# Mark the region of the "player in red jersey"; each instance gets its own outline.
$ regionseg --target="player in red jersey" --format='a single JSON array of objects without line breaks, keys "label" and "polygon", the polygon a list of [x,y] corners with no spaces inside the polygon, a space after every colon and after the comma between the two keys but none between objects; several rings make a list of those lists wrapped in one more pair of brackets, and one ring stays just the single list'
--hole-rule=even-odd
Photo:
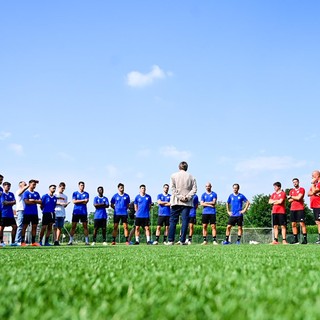
[{"label": "player in red jersey", "polygon": [[316,241],[316,244],[320,244],[320,171],[316,170],[312,172],[312,174],[311,187],[308,193],[308,195],[310,198],[310,208],[313,210],[314,216],[315,221],[318,227],[318,241]]},{"label": "player in red jersey", "polygon": [[282,243],[284,244],[288,244],[286,240],[286,226],[287,222],[286,217],[286,211],[285,206],[286,196],[285,192],[281,189],[281,184],[280,182],[276,182],[272,185],[274,186],[274,191],[275,191],[271,196],[268,203],[273,205],[272,210],[272,223],[274,231],[274,239],[272,243],[270,244],[279,244],[278,240],[279,226],[281,226],[282,239]]},{"label": "player in red jersey", "polygon": [[299,178],[295,178],[292,180],[294,188],[291,189],[287,198],[290,203],[291,203],[290,210],[291,221],[292,225],[292,229],[294,237],[292,244],[299,244],[297,223],[301,223],[300,224],[302,230],[303,238],[302,244],[307,244],[307,231],[305,221],[305,212],[304,208],[305,204],[304,203],[305,189],[299,186]]}]

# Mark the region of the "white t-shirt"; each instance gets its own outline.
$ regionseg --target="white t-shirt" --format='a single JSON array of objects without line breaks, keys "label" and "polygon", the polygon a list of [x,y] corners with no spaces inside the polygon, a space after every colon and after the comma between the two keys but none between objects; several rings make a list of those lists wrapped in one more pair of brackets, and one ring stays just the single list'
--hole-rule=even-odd
[{"label": "white t-shirt", "polygon": [[66,217],[66,211],[64,205],[68,203],[68,199],[66,195],[62,193],[56,193],[55,195],[57,198],[57,203],[55,209],[56,218],[57,217]]},{"label": "white t-shirt", "polygon": [[21,191],[21,189],[18,189],[15,194],[16,204],[16,211],[24,211],[25,207],[25,203],[23,199],[23,194],[24,192],[19,195],[19,194]]}]

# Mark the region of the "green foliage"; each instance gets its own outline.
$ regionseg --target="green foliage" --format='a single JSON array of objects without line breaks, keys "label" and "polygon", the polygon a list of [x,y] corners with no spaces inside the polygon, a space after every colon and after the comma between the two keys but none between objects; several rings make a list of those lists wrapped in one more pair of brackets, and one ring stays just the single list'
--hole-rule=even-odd
[{"label": "green foliage", "polygon": [[[318,261],[320,246],[272,246],[268,245],[216,246],[141,246],[128,246],[86,247],[82,246],[41,248],[2,248],[0,253],[3,270],[0,274],[0,287],[1,293],[0,318],[8,320],[24,319],[59,320],[142,319],[174,320],[191,319],[233,319],[260,320],[279,319],[283,320],[318,319],[319,313],[319,291],[318,284],[320,280]],[[303,284],[298,285],[291,275],[303,278]],[[281,283],[278,282],[281,273]]]},{"label": "green foliage", "polygon": [[255,196],[254,195],[253,200],[247,213],[246,212],[246,217],[252,226],[257,227],[271,227],[271,210],[272,206],[268,203],[270,197],[271,196],[262,194],[259,194]]}]

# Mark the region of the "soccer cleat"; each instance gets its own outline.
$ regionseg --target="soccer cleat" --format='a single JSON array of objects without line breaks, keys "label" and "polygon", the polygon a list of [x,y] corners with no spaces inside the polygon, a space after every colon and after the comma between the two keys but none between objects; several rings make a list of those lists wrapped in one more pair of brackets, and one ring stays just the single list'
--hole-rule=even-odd
[{"label": "soccer cleat", "polygon": [[153,245],[158,245],[158,241],[155,240],[153,243]]},{"label": "soccer cleat", "polygon": [[130,245],[129,241],[126,241],[125,243],[126,245]]},{"label": "soccer cleat", "polygon": [[102,244],[103,246],[107,246],[107,242],[105,240]]},{"label": "soccer cleat", "polygon": [[301,244],[306,245],[307,244],[307,240],[305,239],[304,238]]},{"label": "soccer cleat", "polygon": [[91,246],[95,246],[95,242],[93,242],[92,241]]},{"label": "soccer cleat", "polygon": [[213,241],[213,245],[218,245],[217,241]]},{"label": "soccer cleat", "polygon": [[176,245],[180,245],[181,243],[180,239],[177,243],[176,241]]},{"label": "soccer cleat", "polygon": [[129,244],[130,245],[134,245],[134,242],[130,241]]},{"label": "soccer cleat", "polygon": [[42,241],[40,241],[39,244],[41,246],[43,246]]},{"label": "soccer cleat", "polygon": [[88,246],[90,245],[89,242],[85,242],[85,245]]},{"label": "soccer cleat", "polygon": [[185,242],[182,242],[179,244],[184,246],[185,245],[189,245]]},{"label": "soccer cleat", "polygon": [[274,245],[278,245],[280,243],[278,241],[274,240],[269,244]]},{"label": "soccer cleat", "polygon": [[298,242],[300,241],[294,241],[290,244],[297,245],[301,244]]},{"label": "soccer cleat", "polygon": [[0,246],[5,247],[6,245],[3,241],[2,243],[1,241]]},{"label": "soccer cleat", "polygon": [[192,242],[191,240],[187,240],[186,242],[189,246],[190,244],[191,246]]},{"label": "soccer cleat", "polygon": [[31,246],[38,247],[42,246],[41,245],[40,243],[34,242],[34,244],[33,242]]},{"label": "soccer cleat", "polygon": [[140,244],[137,240],[134,244],[135,245],[139,245]]},{"label": "soccer cleat", "polygon": [[49,243],[47,242],[43,245],[46,246],[53,246]]},{"label": "soccer cleat", "polygon": [[200,244],[203,245],[207,245],[209,243],[206,241],[204,241]]},{"label": "soccer cleat", "polygon": [[221,244],[226,245],[230,245],[232,243],[228,241],[225,241]]},{"label": "soccer cleat", "polygon": [[153,241],[147,241],[147,245],[152,245],[153,243]]},{"label": "soccer cleat", "polygon": [[21,246],[24,247],[28,245],[24,242],[21,242]]},{"label": "soccer cleat", "polygon": [[282,243],[284,245],[288,245],[288,242],[285,240],[283,240]]},{"label": "soccer cleat", "polygon": [[18,246],[18,243],[14,242],[15,243],[11,243],[11,246]]},{"label": "soccer cleat", "polygon": [[60,245],[59,241],[54,241],[54,246],[60,246]]},{"label": "soccer cleat", "polygon": [[319,240],[314,243],[316,244],[320,244],[320,240]]},{"label": "soccer cleat", "polygon": [[71,241],[69,241],[67,245],[70,245],[68,246],[73,245],[73,242]]},{"label": "soccer cleat", "polygon": [[116,242],[114,241],[112,241],[111,245],[116,245]]},{"label": "soccer cleat", "polygon": [[164,244],[168,246],[174,245],[174,242],[173,241],[169,241]]},{"label": "soccer cleat", "polygon": [[237,240],[236,243],[236,245],[240,245],[241,244],[240,240]]}]

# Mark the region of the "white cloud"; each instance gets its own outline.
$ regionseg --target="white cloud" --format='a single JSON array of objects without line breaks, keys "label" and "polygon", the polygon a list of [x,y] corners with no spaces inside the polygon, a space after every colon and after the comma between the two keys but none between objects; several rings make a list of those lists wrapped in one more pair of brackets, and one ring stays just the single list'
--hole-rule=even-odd
[{"label": "white cloud", "polygon": [[138,71],[132,71],[127,74],[126,79],[127,84],[132,87],[143,87],[149,85],[150,85],[157,79],[162,79],[167,77],[168,76],[172,76],[172,72],[164,72],[159,66],[155,65],[153,65],[151,71],[148,73],[144,74]]},{"label": "white cloud", "polygon": [[13,151],[15,154],[20,156],[24,154],[23,146],[19,144],[10,144],[9,147],[9,149]]},{"label": "white cloud", "polygon": [[191,157],[191,153],[187,151],[181,151],[176,148],[177,147],[171,146],[167,146],[160,148],[160,154],[164,156],[164,157],[168,157],[176,159],[181,161],[189,159]]},{"label": "white cloud", "polygon": [[4,140],[11,136],[11,133],[10,132],[6,132],[2,131],[1,133],[0,131],[0,140]]},{"label": "white cloud", "polygon": [[236,165],[235,170],[240,172],[247,171],[270,171],[286,169],[303,167],[306,163],[306,161],[297,161],[291,157],[286,156],[282,157],[272,156],[274,157],[258,157],[241,161]]}]

